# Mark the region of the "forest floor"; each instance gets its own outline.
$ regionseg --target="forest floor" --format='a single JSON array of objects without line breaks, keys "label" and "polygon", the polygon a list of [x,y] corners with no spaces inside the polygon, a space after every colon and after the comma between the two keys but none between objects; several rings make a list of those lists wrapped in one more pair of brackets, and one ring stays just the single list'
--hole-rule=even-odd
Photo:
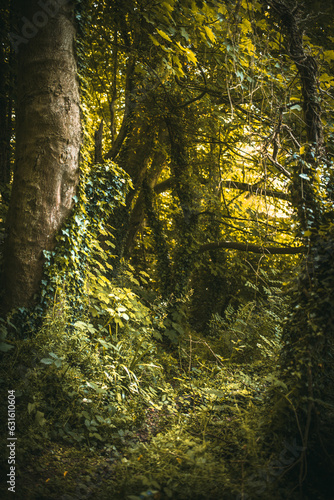
[{"label": "forest floor", "polygon": [[[334,496],[333,485],[327,486],[329,461],[322,452],[317,470],[311,460],[310,470],[325,471],[321,480],[325,486],[309,488],[310,493],[300,497],[298,475],[305,456],[293,429],[285,428],[278,418],[286,387],[277,370],[277,353],[254,348],[243,351],[240,342],[228,358],[223,356],[221,337],[204,337],[194,333],[185,334],[179,344],[173,348],[164,344],[150,325],[138,326],[107,335],[89,320],[79,321],[66,330],[66,318],[56,314],[32,337],[11,342],[16,347],[4,353],[0,370],[1,401],[7,402],[9,391],[15,391],[15,495],[8,490],[8,464],[7,431],[0,436],[1,456],[1,498],[24,500],[146,500],[296,500],[332,500]],[[0,416],[5,425],[9,417],[6,403],[1,405]]]},{"label": "forest floor", "polygon": [[[173,372],[166,377],[164,390],[152,395],[151,401],[132,395],[128,418],[120,421],[114,428],[113,434],[106,435],[106,442],[89,442],[89,438],[79,443],[72,442],[67,435],[64,439],[50,438],[50,433],[41,432],[45,424],[39,427],[35,422],[29,427],[31,434],[18,426],[16,490],[16,498],[31,500],[81,500],[92,498],[100,500],[185,499],[211,499],[284,498],[284,493],[273,493],[273,487],[278,475],[287,472],[300,453],[294,443],[286,450],[281,446],[286,455],[284,464],[277,464],[272,457],[266,458],[263,426],[266,419],[265,391],[273,377],[269,363],[262,363],[249,367],[236,364],[227,366],[217,371],[216,361],[197,357],[192,369],[201,371],[192,380],[188,373],[189,365],[183,372],[176,358]],[[4,487],[1,498],[14,498]],[[19,425],[21,419],[19,415],[24,405],[19,402],[17,412]],[[206,382],[212,377],[211,387]],[[9,466],[3,460],[4,470]],[[169,363],[174,362],[169,355]]]}]

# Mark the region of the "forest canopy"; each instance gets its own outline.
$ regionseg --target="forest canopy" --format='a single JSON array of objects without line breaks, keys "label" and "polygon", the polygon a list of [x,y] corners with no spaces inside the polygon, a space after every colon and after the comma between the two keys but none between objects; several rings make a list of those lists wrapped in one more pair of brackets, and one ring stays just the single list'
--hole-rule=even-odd
[{"label": "forest canopy", "polygon": [[[333,492],[329,479],[333,464],[334,437],[328,438],[333,421],[333,342],[334,306],[333,229],[334,122],[333,109],[334,55],[333,6],[325,1],[255,0],[113,0],[1,0],[0,63],[0,209],[2,390],[16,389],[23,450],[18,458],[25,475],[27,455],[48,442],[53,450],[62,443],[75,447],[91,452],[101,481],[101,456],[108,457],[107,470],[121,475],[89,490],[100,498],[241,498],[328,498]],[[28,481],[30,498],[57,498],[59,484],[55,474],[54,482],[41,488]],[[272,458],[292,449],[292,457],[271,476]]]}]

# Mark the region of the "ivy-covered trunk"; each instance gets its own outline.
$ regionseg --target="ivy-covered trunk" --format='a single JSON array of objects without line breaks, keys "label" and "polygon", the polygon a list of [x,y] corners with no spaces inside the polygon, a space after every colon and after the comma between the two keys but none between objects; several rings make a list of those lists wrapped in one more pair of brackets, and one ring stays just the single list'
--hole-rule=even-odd
[{"label": "ivy-covered trunk", "polygon": [[4,253],[4,308],[6,312],[14,307],[25,307],[31,305],[39,288],[43,265],[43,251],[52,249],[55,244],[55,237],[71,210],[79,176],[79,157],[81,134],[78,79],[74,45],[75,41],[74,12],[73,3],[62,1],[45,3],[34,0],[16,0],[15,9],[23,23],[20,33],[11,34],[12,42],[17,53],[18,76],[17,81],[16,155],[13,186],[7,222],[7,234]]},{"label": "ivy-covered trunk", "polygon": [[281,371],[289,391],[286,401],[293,410],[292,419],[303,448],[299,462],[299,481],[301,498],[303,495],[303,484],[307,475],[307,470],[317,470],[316,474],[328,470],[329,465],[328,458],[334,447],[334,441],[332,437],[334,393],[331,387],[334,379],[333,361],[334,349],[334,270],[332,257],[334,248],[333,225],[334,213],[329,203],[324,205],[320,190],[327,190],[327,197],[330,202],[332,189],[325,179],[332,179],[332,165],[327,157],[321,118],[321,102],[318,90],[318,71],[316,58],[303,46],[302,12],[297,8],[293,8],[287,0],[272,0],[269,4],[273,9],[285,30],[289,54],[297,68],[301,84],[301,96],[305,126],[305,145],[297,162],[292,183],[292,198],[295,210],[298,216],[299,232],[309,250],[300,268],[299,279],[292,294],[291,311],[284,333],[284,346],[281,358]]},{"label": "ivy-covered trunk", "polygon": [[192,181],[192,169],[190,164],[186,138],[182,125],[182,113],[179,114],[174,111],[165,118],[169,136],[171,151],[171,170],[174,183],[173,189],[179,201],[181,211],[176,217],[176,225],[178,229],[179,237],[179,242],[174,259],[175,260],[173,272],[173,293],[177,296],[181,296],[187,291],[195,257],[197,248],[196,237],[200,212],[197,202],[197,198]]}]

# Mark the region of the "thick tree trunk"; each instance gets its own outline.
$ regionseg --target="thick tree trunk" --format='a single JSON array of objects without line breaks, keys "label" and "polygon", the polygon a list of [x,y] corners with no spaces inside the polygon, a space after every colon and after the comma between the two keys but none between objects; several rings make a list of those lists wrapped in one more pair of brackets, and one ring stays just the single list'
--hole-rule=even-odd
[{"label": "thick tree trunk", "polygon": [[71,210],[79,174],[79,155],[81,136],[79,99],[79,89],[74,49],[75,31],[73,20],[73,7],[68,1],[58,0],[48,12],[41,7],[43,3],[36,0],[17,0],[17,7],[24,22],[21,34],[25,37],[25,41],[17,42],[15,48],[18,52],[16,160],[12,193],[7,223],[7,234],[4,253],[4,288],[5,292],[4,307],[6,312],[14,307],[26,307],[32,304],[41,280],[43,264],[43,251],[52,249],[55,244],[55,237]]},{"label": "thick tree trunk", "polygon": [[[131,256],[134,246],[136,237],[138,233],[143,227],[145,216],[145,197],[143,191],[141,189],[130,215],[128,229],[124,246],[124,256],[126,260]],[[161,172],[163,167],[163,163],[167,156],[163,152],[157,151],[153,158],[151,167],[144,182],[146,182],[149,188],[154,190],[154,187]]]},{"label": "thick tree trunk", "polygon": [[[130,226],[130,213],[133,200],[141,186],[149,168],[155,136],[154,125],[142,119],[142,115],[138,115],[131,118],[131,131],[127,133],[126,140],[124,141],[117,157],[118,165],[128,173],[133,183],[133,187],[126,196],[126,206],[119,206],[113,213],[109,223],[110,227],[114,227],[113,231],[116,257],[114,256],[111,263],[113,266],[113,277],[117,276],[121,259],[126,251],[126,245],[127,237]],[[109,154],[104,158],[110,158]],[[117,137],[115,145],[118,139]]]},{"label": "thick tree trunk", "polygon": [[[144,172],[144,184],[147,184],[148,188],[154,190],[164,165],[167,160],[166,152],[159,149],[159,146],[164,143],[166,132],[164,128],[160,125],[159,130],[153,144],[151,144],[152,152],[146,147],[147,151],[152,154],[152,162],[147,173]],[[124,256],[127,260],[131,255],[134,247],[136,236],[143,227],[145,216],[145,196],[142,188],[131,211],[126,238],[124,246]],[[139,178],[139,182],[141,182],[142,174]]]},{"label": "thick tree trunk", "polygon": [[198,197],[195,192],[193,187],[192,176],[192,169],[190,164],[186,138],[182,125],[182,113],[178,114],[174,112],[165,118],[168,131],[171,148],[171,170],[174,181],[174,190],[179,200],[182,213],[182,217],[177,216],[175,220],[179,235],[179,243],[174,256],[174,271],[173,275],[174,285],[174,293],[176,297],[181,296],[187,289],[198,245],[196,242],[196,232],[198,228],[199,214]]},{"label": "thick tree trunk", "polygon": [[[317,62],[314,56],[308,53],[304,46],[300,7],[296,4],[294,8],[289,0],[270,0],[268,3],[279,17],[282,24],[286,31],[286,38],[291,59],[296,65],[300,78],[306,136],[308,145],[304,159],[298,163],[292,178],[291,194],[292,202],[296,209],[302,230],[315,229],[321,225],[322,200],[318,196],[318,188],[315,174],[318,164],[323,161],[327,162],[321,117],[321,102],[318,87],[318,71]],[[309,180],[305,181],[301,176],[306,176]]]},{"label": "thick tree trunk", "polygon": [[2,24],[0,28],[0,189],[1,197],[7,201],[7,190],[10,179],[11,161],[10,148],[10,144],[12,128],[12,55],[8,42],[8,29],[11,18],[11,4],[3,5],[5,2],[0,2],[0,16],[2,19]]},{"label": "thick tree trunk", "polygon": [[9,165],[9,151],[8,114],[10,113],[9,108],[9,98],[6,86],[6,73],[8,73],[8,64],[6,64],[4,54],[4,47],[1,43],[0,50],[0,191],[2,191],[3,186],[9,183],[10,172]]},{"label": "thick tree trunk", "polygon": [[[285,402],[286,407],[293,408],[289,423],[285,419],[283,432],[286,437],[286,429],[294,430],[303,447],[299,461],[299,476],[300,498],[304,498],[310,491],[303,491],[318,475],[332,474],[331,449],[327,446],[331,441],[331,430],[333,426],[333,399],[327,383],[333,379],[333,324],[334,280],[333,257],[334,239],[331,225],[328,220],[333,220],[333,213],[328,213],[323,205],[323,194],[319,193],[319,186],[315,175],[318,169],[330,164],[327,157],[321,117],[321,103],[318,87],[317,60],[304,48],[301,12],[298,5],[294,6],[287,0],[270,0],[269,4],[277,15],[286,31],[286,39],[289,43],[289,51],[291,59],[296,65],[300,78],[307,146],[303,161],[299,161],[293,176],[292,201],[298,215],[301,231],[309,230],[309,234],[308,251],[300,269],[297,285],[290,295],[290,314],[286,322],[283,337],[284,344],[280,360],[281,370],[280,379],[286,383],[289,392]],[[280,401],[277,422],[281,425],[283,414],[287,415],[285,406]],[[321,456],[327,456],[323,463]],[[312,470],[311,478],[307,469]],[[331,186],[327,195],[331,196]],[[301,177],[302,173],[306,180]]]}]

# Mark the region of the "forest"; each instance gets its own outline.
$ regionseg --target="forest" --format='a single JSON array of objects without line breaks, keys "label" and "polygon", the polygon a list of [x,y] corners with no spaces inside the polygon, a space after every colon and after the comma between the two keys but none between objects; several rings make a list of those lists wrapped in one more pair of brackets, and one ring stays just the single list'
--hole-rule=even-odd
[{"label": "forest", "polygon": [[334,489],[334,3],[321,0],[0,0],[0,424],[0,497],[33,500],[144,500],[333,500]]}]

